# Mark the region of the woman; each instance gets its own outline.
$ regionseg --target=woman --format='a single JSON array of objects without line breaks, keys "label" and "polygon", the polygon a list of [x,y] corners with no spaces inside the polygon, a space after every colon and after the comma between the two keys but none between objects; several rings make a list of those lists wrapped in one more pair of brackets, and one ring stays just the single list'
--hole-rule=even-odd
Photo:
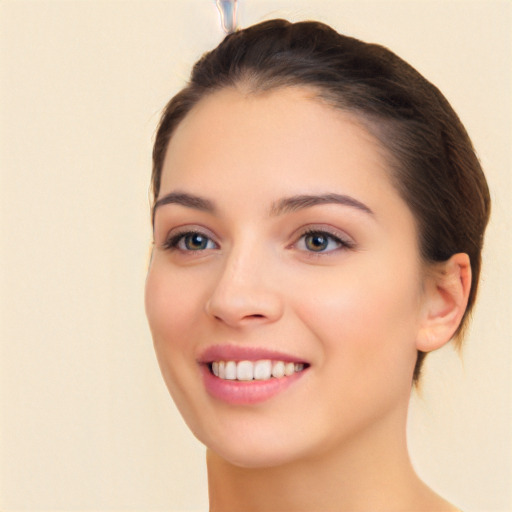
[{"label": "woman", "polygon": [[146,287],[146,309],[161,370],[172,397],[193,433],[206,445],[211,511],[443,511],[458,510],[427,487],[414,473],[407,451],[405,429],[411,384],[418,381],[424,356],[456,337],[459,343],[476,295],[484,230],[489,216],[490,201],[486,181],[465,130],[442,94],[407,64],[385,48],[342,36],[321,23],[274,20],[232,34],[195,65],[189,85],[170,101],[163,114],[154,145],[153,190],[154,249]]}]

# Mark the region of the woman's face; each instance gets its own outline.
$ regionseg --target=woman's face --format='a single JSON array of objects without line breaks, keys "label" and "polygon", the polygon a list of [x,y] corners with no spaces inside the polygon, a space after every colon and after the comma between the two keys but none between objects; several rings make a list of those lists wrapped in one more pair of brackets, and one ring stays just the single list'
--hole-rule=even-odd
[{"label": "woman's face", "polygon": [[351,116],[323,104],[306,89],[291,88],[249,95],[229,88],[203,98],[173,133],[164,163],[161,188],[155,214],[155,245],[146,286],[146,309],[160,367],[171,394],[189,427],[204,444],[232,463],[252,467],[275,465],[315,456],[347,445],[365,432],[383,430],[405,421],[422,309],[422,271],[413,216],[390,182],[384,154],[372,136]]}]

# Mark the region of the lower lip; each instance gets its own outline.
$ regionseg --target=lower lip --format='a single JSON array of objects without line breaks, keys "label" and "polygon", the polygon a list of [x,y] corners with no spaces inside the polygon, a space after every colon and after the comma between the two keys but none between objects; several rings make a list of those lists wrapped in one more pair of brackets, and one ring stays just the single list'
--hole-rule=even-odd
[{"label": "lower lip", "polygon": [[248,405],[260,403],[266,401],[284,391],[299,379],[300,379],[307,370],[297,372],[290,376],[279,378],[271,378],[267,380],[257,380],[247,381],[227,380],[216,377],[211,372],[208,365],[201,365],[201,369],[203,376],[203,381],[207,391],[213,397],[230,404],[237,405]]}]

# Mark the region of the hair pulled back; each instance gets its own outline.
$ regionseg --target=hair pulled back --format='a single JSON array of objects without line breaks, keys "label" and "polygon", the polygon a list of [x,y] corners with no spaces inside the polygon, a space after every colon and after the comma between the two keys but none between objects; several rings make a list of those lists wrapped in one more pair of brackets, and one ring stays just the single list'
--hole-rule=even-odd
[{"label": "hair pulled back", "polygon": [[[388,156],[393,184],[412,211],[417,223],[420,253],[426,263],[442,262],[459,252],[468,254],[471,262],[472,280],[467,309],[455,336],[459,342],[475,300],[480,272],[483,237],[490,213],[490,195],[485,178],[469,137],[458,117],[440,91],[408,64],[386,48],[339,34],[327,25],[317,22],[290,23],[284,20],[270,20],[228,35],[217,48],[205,54],[194,66],[189,83],[165,107],[157,132],[153,152],[152,194],[154,200],[158,197],[164,160],[169,141],[178,124],[204,96],[226,87],[242,87],[249,92],[256,93],[289,86],[301,86],[313,89],[319,98],[336,108],[356,114],[365,127],[380,141]],[[419,352],[414,375],[417,381],[425,353]]]}]

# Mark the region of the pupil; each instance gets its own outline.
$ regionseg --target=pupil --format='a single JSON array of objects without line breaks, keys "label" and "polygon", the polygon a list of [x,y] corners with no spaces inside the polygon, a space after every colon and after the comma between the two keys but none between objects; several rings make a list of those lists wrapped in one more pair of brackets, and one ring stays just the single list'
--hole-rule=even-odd
[{"label": "pupil", "polygon": [[308,248],[314,251],[319,251],[323,250],[327,247],[328,241],[326,236],[319,234],[309,235],[306,240],[306,245],[307,243]]},{"label": "pupil", "polygon": [[202,235],[198,234],[192,234],[187,237],[186,244],[188,248],[189,249],[193,250],[197,250],[206,248],[207,242],[207,238]]}]

